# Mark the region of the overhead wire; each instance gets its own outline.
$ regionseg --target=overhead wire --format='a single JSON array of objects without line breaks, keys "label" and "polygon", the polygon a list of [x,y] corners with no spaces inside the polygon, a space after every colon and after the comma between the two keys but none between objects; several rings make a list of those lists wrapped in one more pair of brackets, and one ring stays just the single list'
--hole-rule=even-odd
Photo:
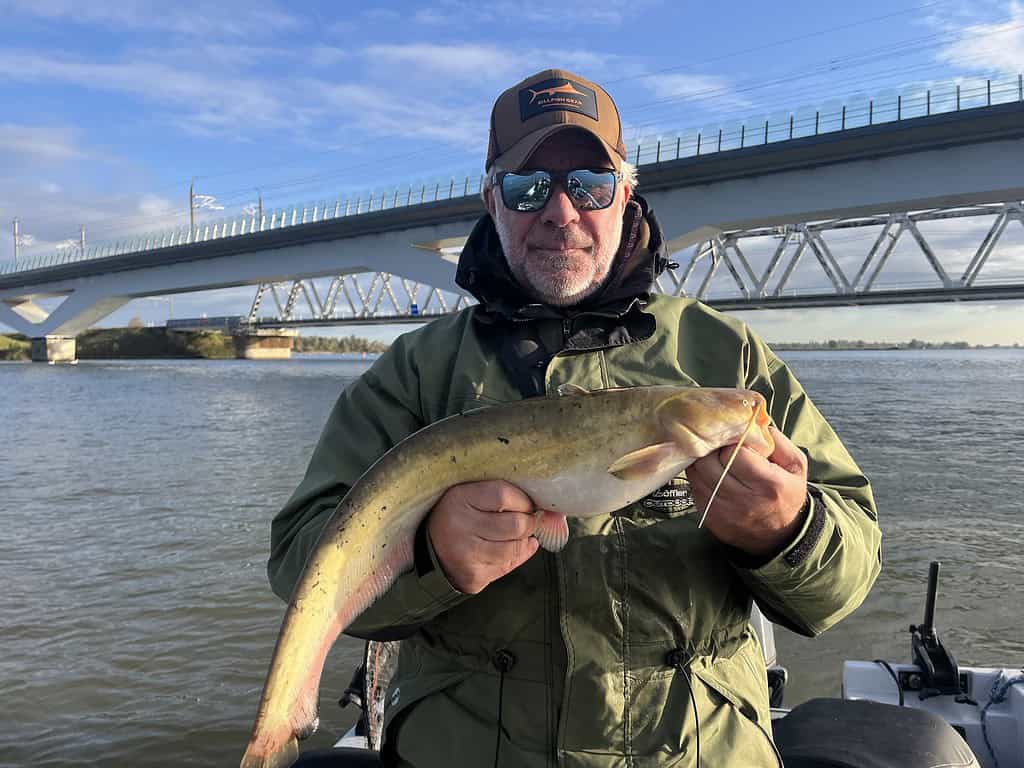
[{"label": "overhead wire", "polygon": [[[833,73],[838,70],[869,64],[884,57],[922,51],[946,43],[962,35],[961,31],[934,34],[879,47],[848,57],[832,59],[810,71],[797,70],[775,79],[739,87],[708,89],[706,93],[683,94],[630,107],[624,110],[630,113],[667,103],[689,102],[709,102],[715,99],[734,99],[737,93],[782,86],[816,75]],[[895,69],[889,68],[879,73],[870,73],[873,80],[934,66],[931,62]],[[324,179],[345,173],[340,171],[315,176],[308,179],[276,184],[273,188],[301,187],[308,185],[304,182]],[[633,127],[646,127],[659,121],[648,121],[643,123],[632,123]],[[938,5],[948,0],[937,0],[916,8]],[[833,96],[835,82],[823,84]],[[880,19],[889,18],[901,12],[874,17]],[[759,103],[751,106],[763,110],[767,105]],[[848,25],[842,25],[836,29],[859,25],[864,21]],[[804,92],[803,99],[814,97]],[[787,96],[787,106],[792,103],[791,97]],[[1024,25],[1013,25],[1008,31]],[[772,47],[770,44],[759,48]],[[863,76],[857,82],[863,82]]]},{"label": "overhead wire", "polygon": [[[823,29],[745,49],[741,53],[747,54],[806,40],[832,33],[918,11],[931,7],[947,3],[952,0],[935,0],[929,2],[861,20]],[[606,81],[608,85],[641,79],[684,69],[688,69],[690,65],[683,65],[665,67],[660,69]],[[719,56],[701,59],[703,64],[734,58],[737,53],[730,52]]]},{"label": "overhead wire", "polygon": [[[951,0],[933,0],[927,2],[884,14],[775,41],[724,54],[717,57],[703,59],[704,64],[744,55],[860,26],[915,12],[953,1]],[[260,170],[291,165],[295,162],[293,156],[278,161],[228,170],[194,175],[156,188],[161,189],[176,187],[189,182],[192,178],[205,181]],[[650,77],[669,72],[687,68],[687,65],[678,65],[605,81],[609,85]],[[317,152],[313,156],[332,154],[338,151],[347,151],[355,148],[379,146],[378,139],[367,139],[366,141],[327,149]],[[481,108],[486,109],[489,103]]]},{"label": "overhead wire", "polygon": [[[836,101],[842,103],[844,99],[835,95],[836,84],[856,84],[858,93],[863,93],[864,87],[869,83],[879,82],[878,87],[885,87],[885,81],[890,80],[897,75],[904,75],[926,71],[934,66],[927,62],[894,69],[890,68],[822,84],[822,90],[804,93],[802,100],[805,105],[810,102]],[[772,100],[753,103],[744,112],[770,113],[780,109],[795,114],[809,108],[808,106],[793,106],[793,99],[788,97],[778,97]],[[637,123],[630,123],[629,127],[634,132],[640,133],[645,129],[659,127],[667,131],[678,131],[678,122],[670,118],[662,117]],[[733,116],[724,116],[720,119],[710,121],[718,124],[736,122],[741,119]],[[847,99],[859,94],[847,94]],[[683,131],[692,131],[696,128],[690,127]],[[886,94],[876,94],[881,97]],[[893,98],[898,94],[892,93]],[[979,54],[978,59],[984,55]]]},{"label": "overhead wire", "polygon": [[[674,105],[684,102],[705,106],[716,99],[726,98],[733,99],[738,95],[753,91],[769,89],[791,84],[810,77],[853,68],[876,62],[887,56],[905,56],[909,53],[922,51],[951,41],[943,39],[930,44],[904,48],[892,47],[876,49],[870,57],[857,57],[852,61],[834,65],[821,65],[809,71],[805,69],[791,71],[786,74],[736,87],[723,87],[682,94],[650,102],[623,107],[622,111],[633,114],[668,104]],[[933,62],[922,62],[895,69],[889,67],[882,74],[893,76],[909,71],[935,67]],[[976,61],[995,48],[990,47],[961,60]],[[830,81],[827,85],[831,95],[835,95],[835,81]],[[1009,26],[1006,31],[1012,31],[1024,27],[1024,23]],[[815,94],[801,93],[801,99],[812,98]]]},{"label": "overhead wire", "polygon": [[[962,29],[901,41],[843,57],[833,58],[813,66],[790,71],[774,78],[733,86],[680,94],[630,106],[622,109],[630,114],[682,103],[701,106],[713,105],[717,101],[734,100],[736,96],[760,90],[765,92],[809,78],[869,64],[883,57],[921,52],[963,36]],[[389,156],[383,164],[379,157],[362,161],[323,173],[297,179],[285,179],[275,183],[249,185],[213,195],[221,202],[227,203],[251,196],[253,191],[313,188],[332,179],[348,175],[353,170],[370,165],[377,168],[401,167],[401,162],[437,150],[436,144]],[[142,227],[130,223],[141,219],[138,214],[89,221],[90,228],[101,227],[101,231],[113,233],[131,230],[151,229],[160,222],[179,219],[189,213],[187,208],[155,217],[147,216]],[[755,47],[738,53],[758,51],[823,34],[849,28],[942,4],[949,0],[937,0],[919,6]],[[868,80],[881,79],[933,66],[931,62],[896,69],[888,68],[883,72],[869,73]],[[292,161],[194,177],[207,180],[270,167],[278,167]],[[648,77],[685,68],[681,65],[608,81],[609,84]],[[632,129],[638,131],[672,119],[666,115],[652,120],[630,124]],[[749,108],[763,111],[778,103],[757,102]],[[371,140],[347,147],[380,146],[380,142]],[[833,81],[818,83],[833,93],[837,84]],[[805,91],[802,95],[803,100],[815,97]],[[462,154],[453,151],[445,154],[450,158]],[[1024,25],[1014,25],[1004,29],[1010,31]],[[858,84],[866,81],[864,76],[857,76]],[[734,57],[738,54],[728,54],[718,58]],[[216,187],[209,188],[211,194],[216,193]],[[329,154],[336,150],[328,150],[321,154]],[[172,185],[163,185],[157,189],[164,189]],[[110,227],[105,224],[122,225]]]}]

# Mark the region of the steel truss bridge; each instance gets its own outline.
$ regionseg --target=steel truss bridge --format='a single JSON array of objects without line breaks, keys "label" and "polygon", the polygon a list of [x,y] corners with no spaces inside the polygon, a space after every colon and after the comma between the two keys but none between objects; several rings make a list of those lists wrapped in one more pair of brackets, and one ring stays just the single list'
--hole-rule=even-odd
[{"label": "steel truss bridge", "polygon": [[[674,255],[677,265],[657,278],[656,291],[669,295],[697,298],[721,309],[734,310],[1024,299],[1024,268],[1018,280],[986,280],[983,271],[1007,230],[1015,222],[1024,228],[1024,202],[1017,201],[956,208],[858,217],[726,231]],[[366,275],[347,274],[334,276],[327,284],[311,279],[260,283],[244,323],[256,326],[318,326],[334,324],[373,324],[426,321],[470,305],[472,299],[383,272]],[[981,224],[992,219],[962,272],[943,262],[942,246],[931,244],[920,226],[928,222],[963,220]],[[901,280],[896,288],[884,288],[880,278],[901,241],[909,244],[933,275],[931,284],[910,286]],[[851,232],[869,234],[878,231],[866,253],[849,252],[839,259],[828,242],[829,234]],[[748,242],[764,248],[765,242],[775,242],[765,263],[756,269],[744,251]],[[269,295],[278,312],[260,316],[260,310]],[[728,274],[726,285],[712,291],[716,277]],[[813,280],[824,287],[807,287]]]},{"label": "steel truss bridge", "polygon": [[[735,133],[716,131],[715,142],[679,137],[639,143],[632,154],[640,166],[640,191],[658,213],[676,268],[660,276],[658,291],[697,298],[729,310],[958,301],[1024,299],[1024,254],[1009,241],[1019,236],[1024,196],[1024,78],[1003,84],[987,83],[979,93],[926,91],[918,103],[897,99],[891,116],[872,101],[862,110],[816,113],[803,129],[794,115],[777,131],[769,121]],[[272,326],[419,321],[461,308],[471,301],[452,284],[457,254],[483,210],[477,178],[400,190],[363,200],[325,202],[135,238],[129,242],[69,251],[0,266],[0,321],[40,343],[40,353],[86,329],[135,298],[256,285],[247,325]],[[962,243],[976,235],[965,258]],[[262,315],[271,297],[275,314]],[[942,228],[959,224],[954,238]],[[50,310],[46,300],[63,299]]]}]

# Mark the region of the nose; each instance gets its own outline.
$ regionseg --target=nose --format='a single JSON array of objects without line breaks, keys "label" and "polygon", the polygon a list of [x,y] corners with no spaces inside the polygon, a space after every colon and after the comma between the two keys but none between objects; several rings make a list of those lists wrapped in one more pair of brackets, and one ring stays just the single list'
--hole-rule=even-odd
[{"label": "nose", "polygon": [[555,183],[550,198],[542,211],[543,222],[559,228],[563,228],[580,219],[579,212],[572,203],[562,184]]}]

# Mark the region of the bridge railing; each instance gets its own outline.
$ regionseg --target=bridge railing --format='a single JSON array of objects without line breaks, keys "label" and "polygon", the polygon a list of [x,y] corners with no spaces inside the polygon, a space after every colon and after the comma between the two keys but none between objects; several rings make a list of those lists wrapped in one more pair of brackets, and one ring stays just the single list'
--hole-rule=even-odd
[{"label": "bridge railing", "polygon": [[[1016,78],[958,81],[906,86],[874,95],[855,94],[845,102],[833,101],[819,107],[805,107],[696,131],[684,131],[677,134],[642,137],[627,144],[627,154],[633,165],[648,165],[932,115],[987,107],[999,104],[1024,101],[1024,75],[1018,74]],[[0,264],[0,275],[37,270],[78,262],[234,237],[317,222],[480,194],[484,176],[467,174],[429,182],[420,182],[343,199],[318,201],[275,209],[261,215],[250,213],[102,243],[87,248],[67,247],[45,254]]]}]

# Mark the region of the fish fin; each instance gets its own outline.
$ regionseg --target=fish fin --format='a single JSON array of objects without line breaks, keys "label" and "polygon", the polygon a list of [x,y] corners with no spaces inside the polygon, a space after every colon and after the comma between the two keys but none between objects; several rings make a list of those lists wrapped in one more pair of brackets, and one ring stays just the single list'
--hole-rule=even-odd
[{"label": "fish fin", "polygon": [[538,541],[542,548],[550,552],[557,552],[564,548],[569,538],[569,531],[565,515],[548,510],[539,510],[539,517],[538,526],[533,535]]},{"label": "fish fin", "polygon": [[633,480],[655,474],[670,463],[678,461],[679,455],[678,448],[674,442],[666,442],[645,447],[627,454],[619,458],[608,467],[608,472],[622,480]]},{"label": "fish fin", "polygon": [[263,752],[251,745],[246,751],[240,763],[240,768],[287,768],[297,761],[299,756],[298,740],[293,736],[275,750]]},{"label": "fish fin", "polygon": [[565,383],[558,386],[556,391],[558,396],[581,395],[585,395],[590,393],[588,390],[578,385],[569,383]]}]

